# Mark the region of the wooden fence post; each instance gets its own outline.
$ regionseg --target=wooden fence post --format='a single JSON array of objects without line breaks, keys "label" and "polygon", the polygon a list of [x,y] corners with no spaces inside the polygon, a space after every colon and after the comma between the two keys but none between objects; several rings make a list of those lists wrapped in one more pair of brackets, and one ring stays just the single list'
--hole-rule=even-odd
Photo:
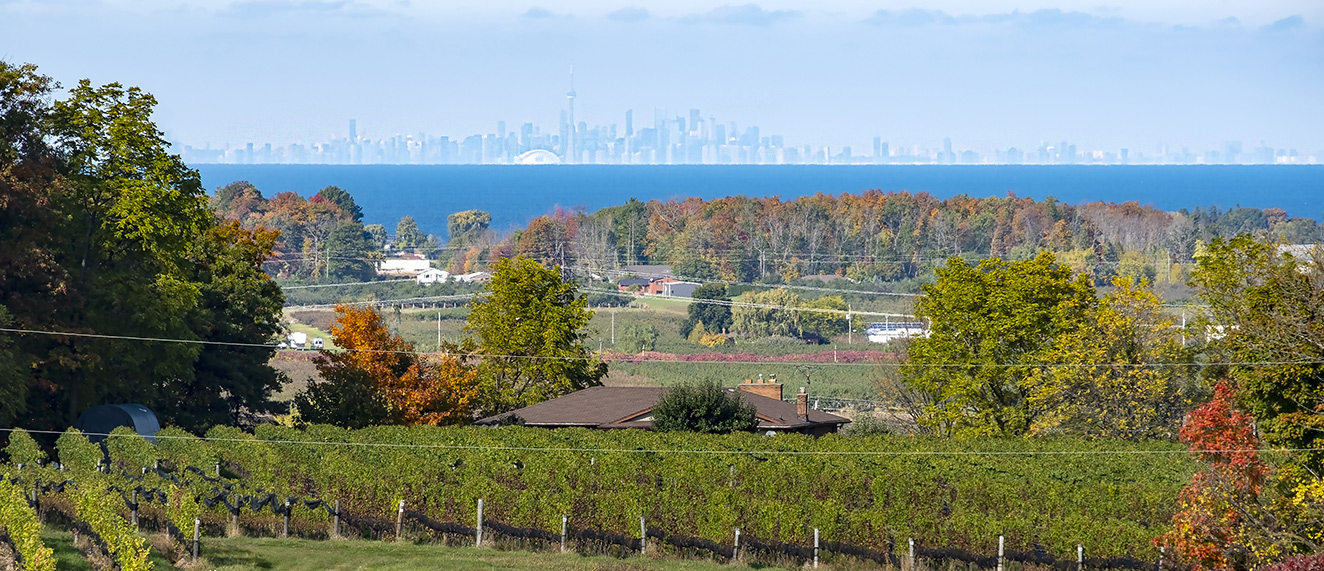
[{"label": "wooden fence post", "polygon": [[331,538],[338,538],[340,535],[340,500],[336,499],[334,505],[334,511],[332,528],[331,533]]},{"label": "wooden fence post", "polygon": [[200,518],[195,518],[193,534],[192,553],[192,561],[196,563],[199,556]]},{"label": "wooden fence post", "polygon": [[819,561],[819,529],[814,527],[814,540],[813,563],[813,567],[818,569]]},{"label": "wooden fence post", "polygon": [[640,526],[640,555],[644,554],[646,550],[646,529],[644,516],[641,515],[639,518]]},{"label": "wooden fence post", "polygon": [[732,556],[732,561],[734,562],[739,560],[740,544],[740,528],[735,528],[734,533],[734,542]]},{"label": "wooden fence post", "polygon": [[129,523],[136,528],[138,527],[138,494],[137,490],[133,490],[131,496],[131,501],[132,505],[131,508],[130,521]]},{"label": "wooden fence post", "polygon": [[479,497],[477,504],[477,515],[476,538],[475,546],[482,546],[483,530],[483,499]]},{"label": "wooden fence post", "polygon": [[561,532],[560,541],[561,553],[565,553],[567,546],[567,536],[568,518],[566,514],[563,514],[561,520]]},{"label": "wooden fence post", "polygon": [[289,527],[291,515],[290,512],[291,506],[288,499],[284,502],[283,525],[282,538],[288,538],[289,534]]},{"label": "wooden fence post", "polygon": [[1157,567],[1158,571],[1162,571],[1164,562],[1165,554],[1165,546],[1160,546],[1160,554]]},{"label": "wooden fence post", "polygon": [[399,503],[396,525],[396,529],[395,533],[397,542],[401,540],[405,501],[402,499]]},{"label": "wooden fence post", "polygon": [[1078,571],[1083,569],[1083,547],[1080,543],[1077,546],[1077,561],[1078,565],[1077,567]]}]

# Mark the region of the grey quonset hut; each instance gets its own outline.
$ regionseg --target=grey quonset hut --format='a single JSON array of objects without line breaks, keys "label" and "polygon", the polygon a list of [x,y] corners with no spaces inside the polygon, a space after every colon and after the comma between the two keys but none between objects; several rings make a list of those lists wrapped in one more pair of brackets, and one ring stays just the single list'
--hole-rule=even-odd
[{"label": "grey quonset hut", "polygon": [[155,444],[155,436],[161,428],[158,419],[151,410],[140,404],[116,404],[94,406],[83,412],[73,426],[86,434],[91,443],[100,443],[107,437],[103,435],[120,426],[132,428],[147,440]]}]

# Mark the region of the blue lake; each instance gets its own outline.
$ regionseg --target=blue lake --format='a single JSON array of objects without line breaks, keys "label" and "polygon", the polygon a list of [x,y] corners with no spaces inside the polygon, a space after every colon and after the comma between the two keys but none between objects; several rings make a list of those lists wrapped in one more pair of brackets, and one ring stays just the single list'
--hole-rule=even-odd
[{"label": "blue lake", "polygon": [[823,193],[856,193],[867,190],[926,192],[940,198],[965,194],[976,197],[1016,195],[1041,199],[1051,196],[1068,203],[1133,201],[1171,211],[1199,206],[1281,208],[1294,217],[1324,218],[1324,165],[1183,165],[1179,166],[903,165],[785,165],[771,166],[683,165],[649,166],[579,165],[195,165],[209,191],[239,179],[251,182],[268,197],[286,190],[307,196],[330,184],[350,191],[363,210],[366,223],[382,223],[390,229],[406,214],[414,217],[423,231],[444,236],[449,213],[476,208],[492,212],[494,229],[503,230],[522,225],[556,207],[595,209],[622,203],[632,197],[645,200],[692,196],[708,199],[733,195],[797,197]]}]

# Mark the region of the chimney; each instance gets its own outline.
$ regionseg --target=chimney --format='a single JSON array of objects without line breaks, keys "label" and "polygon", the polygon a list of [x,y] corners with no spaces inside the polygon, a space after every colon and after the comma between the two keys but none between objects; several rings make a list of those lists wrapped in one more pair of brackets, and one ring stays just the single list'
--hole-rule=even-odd
[{"label": "chimney", "polygon": [[777,400],[782,400],[782,385],[778,383],[774,379],[765,383],[761,373],[758,381],[752,383],[748,381],[738,386],[740,390],[753,394]]},{"label": "chimney", "polygon": [[808,402],[808,397],[804,387],[801,387],[796,399],[796,411],[798,417],[807,420],[809,407]]}]

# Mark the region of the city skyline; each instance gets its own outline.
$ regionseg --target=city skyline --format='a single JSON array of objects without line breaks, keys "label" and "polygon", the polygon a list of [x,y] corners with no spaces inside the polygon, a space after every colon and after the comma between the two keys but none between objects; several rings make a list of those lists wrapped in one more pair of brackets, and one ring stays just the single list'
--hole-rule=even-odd
[{"label": "city skyline", "polygon": [[932,1],[764,0],[757,3],[641,0],[623,4],[586,0],[501,0],[474,6],[389,0],[137,0],[0,0],[0,30],[7,39],[0,56],[11,62],[31,62],[68,87],[81,78],[139,86],[159,99],[157,121],[170,139],[201,148],[320,143],[347,137],[345,121],[356,118],[365,136],[377,141],[398,134],[493,134],[496,120],[554,128],[567,103],[567,70],[576,68],[575,122],[620,128],[626,108],[642,118],[658,107],[674,117],[695,106],[724,123],[764,126],[800,148],[850,148],[869,155],[875,135],[904,147],[941,148],[943,137],[987,157],[1013,146],[1028,152],[1067,140],[1081,149],[1159,155],[1159,146],[1201,154],[1239,143],[1247,151],[1265,143],[1311,156],[1323,148],[1324,108],[1316,102],[1324,87],[1324,4],[1297,0],[1152,3],[1139,0],[938,0]]},{"label": "city skyline", "polygon": [[633,108],[624,111],[624,129],[616,123],[589,126],[587,122],[574,120],[575,89],[572,68],[566,108],[561,111],[557,132],[544,132],[538,123],[524,122],[517,131],[508,129],[506,120],[497,120],[495,132],[456,137],[420,133],[376,139],[361,136],[356,118],[348,121],[347,136],[318,142],[252,143],[219,149],[173,142],[187,163],[202,164],[578,164],[657,165],[698,164],[1080,164],[1316,164],[1324,162],[1324,152],[1302,152],[1292,148],[1276,148],[1263,142],[1250,147],[1233,140],[1216,149],[1170,149],[1160,144],[1147,151],[1142,148],[1095,149],[1079,148],[1069,140],[1006,149],[976,150],[955,146],[950,137],[944,137],[940,147],[898,144],[874,135],[870,149],[787,144],[780,134],[764,135],[758,124],[742,128],[735,122],[723,123],[693,107],[685,115],[669,116],[665,110],[654,108],[652,126],[635,129]]}]

